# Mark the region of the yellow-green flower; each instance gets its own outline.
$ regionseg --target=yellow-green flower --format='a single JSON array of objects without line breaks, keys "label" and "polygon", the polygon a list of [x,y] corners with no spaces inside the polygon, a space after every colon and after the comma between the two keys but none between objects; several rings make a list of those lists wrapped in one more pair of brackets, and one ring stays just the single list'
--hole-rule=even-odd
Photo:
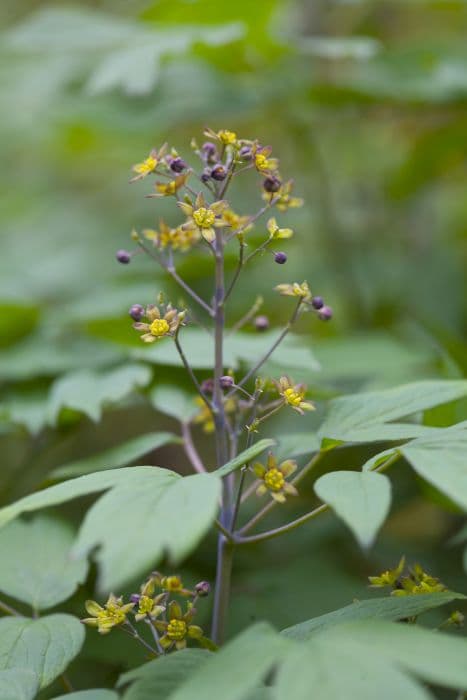
[{"label": "yellow-green flower", "polygon": [[228,222],[224,219],[223,214],[228,206],[227,202],[220,200],[208,205],[202,193],[199,193],[196,199],[194,205],[186,202],[178,202],[178,204],[187,218],[187,222],[181,226],[187,230],[196,229],[208,242],[212,242],[215,238],[215,228],[220,227],[229,226]]},{"label": "yellow-green flower", "polygon": [[300,284],[296,282],[289,284],[281,284],[277,285],[274,289],[282,295],[285,296],[290,296],[298,298],[302,298],[304,302],[311,301],[311,293],[307,282],[305,281]]},{"label": "yellow-green flower", "polygon": [[185,173],[187,174],[180,175],[173,179],[168,182],[156,182],[155,188],[158,192],[146,196],[150,198],[170,196],[175,196],[180,188],[184,186],[188,178],[190,173]]},{"label": "yellow-green flower", "polygon": [[269,453],[266,466],[260,463],[256,463],[253,467],[254,473],[262,482],[256,490],[256,494],[259,496],[269,493],[274,500],[280,503],[286,502],[286,495],[297,495],[298,491],[293,485],[286,481],[286,478],[295,472],[297,468],[297,463],[293,460],[286,460],[278,465],[276,460],[272,453]]},{"label": "yellow-green flower", "polygon": [[165,143],[158,151],[155,149],[151,150],[149,156],[141,162],[134,165],[131,169],[137,174],[129,182],[133,182],[146,177],[148,175],[154,172],[166,152],[167,146]]},{"label": "yellow-green flower", "polygon": [[139,597],[137,610],[135,614],[135,620],[140,621],[146,618],[154,620],[162,614],[166,610],[165,606],[160,604],[165,598],[164,593],[154,598],[143,594]]},{"label": "yellow-green flower", "polygon": [[410,571],[408,576],[402,578],[396,589],[392,591],[391,595],[397,596],[425,594],[446,591],[447,587],[436,578],[425,572],[421,566],[416,564]]},{"label": "yellow-green flower", "polygon": [[405,566],[405,557],[403,556],[395,568],[383,572],[377,576],[369,576],[370,587],[378,588],[382,587],[386,587],[390,586],[393,587],[397,585]]},{"label": "yellow-green flower", "polygon": [[293,230],[289,228],[280,228],[277,223],[276,219],[273,217],[268,220],[267,224],[267,228],[270,235],[270,239],[290,239],[293,235]]},{"label": "yellow-green flower", "polygon": [[254,164],[256,168],[261,174],[272,175],[277,173],[279,165],[279,162],[277,158],[271,158],[272,149],[270,146],[264,147],[259,146],[255,149],[254,156]]},{"label": "yellow-green flower", "polygon": [[227,225],[231,227],[232,233],[236,233],[239,229],[243,235],[244,234],[251,230],[253,226],[250,222],[250,216],[240,215],[236,214],[232,209],[225,209],[223,213],[223,218]]},{"label": "yellow-green flower", "polygon": [[235,132],[228,130],[221,130],[216,132],[209,128],[205,128],[204,134],[210,138],[218,141],[225,146],[233,146],[237,144],[237,135]]},{"label": "yellow-green flower", "polygon": [[145,315],[148,322],[135,322],[132,327],[136,330],[144,332],[140,339],[147,343],[152,343],[167,336],[173,336],[182,323],[185,316],[185,311],[179,312],[169,304],[166,309],[164,316],[156,305],[147,305]]},{"label": "yellow-green flower", "polygon": [[306,395],[306,386],[303,384],[294,384],[289,377],[283,376],[276,382],[275,382],[277,389],[285,404],[291,406],[294,410],[303,415],[305,411],[310,411],[315,410],[315,406],[310,402],[304,400]]},{"label": "yellow-green flower", "polygon": [[142,233],[144,237],[152,242],[154,246],[162,250],[166,248],[170,248],[175,251],[188,252],[200,239],[200,235],[198,229],[185,229],[181,226],[174,228],[169,227],[162,219],[159,223],[159,230],[151,229],[144,229]]},{"label": "yellow-green flower", "polygon": [[196,625],[192,625],[191,621],[194,616],[194,610],[190,605],[184,615],[180,606],[176,601],[170,601],[168,613],[168,620],[164,621],[156,620],[155,625],[159,631],[164,633],[160,640],[160,644],[164,649],[168,650],[175,646],[177,650],[184,649],[187,645],[188,638],[199,640],[203,639],[203,632],[202,628]]},{"label": "yellow-green flower", "polygon": [[127,614],[134,608],[134,603],[124,604],[121,597],[118,598],[111,593],[108,599],[104,606],[99,605],[96,601],[88,600],[85,603],[86,610],[91,617],[80,620],[88,626],[97,627],[99,634],[107,634],[115,627],[125,622],[127,618]]},{"label": "yellow-green flower", "polygon": [[275,205],[279,211],[286,211],[290,208],[297,208],[303,206],[303,198],[293,197],[291,194],[293,183],[292,179],[281,186],[279,190],[273,193],[264,192],[262,195],[263,199],[268,202],[275,201]]}]

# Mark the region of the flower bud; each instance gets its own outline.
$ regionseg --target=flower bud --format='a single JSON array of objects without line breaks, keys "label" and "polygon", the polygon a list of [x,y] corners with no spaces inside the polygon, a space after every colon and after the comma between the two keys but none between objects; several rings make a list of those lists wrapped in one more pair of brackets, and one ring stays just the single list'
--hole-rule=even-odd
[{"label": "flower bud", "polygon": [[131,258],[131,254],[129,251],[121,249],[117,251],[116,256],[117,261],[123,264],[127,264],[130,262]]},{"label": "flower bud", "polygon": [[214,380],[213,378],[209,378],[204,380],[201,384],[201,388],[204,393],[207,393],[212,394],[214,390]]},{"label": "flower bud", "polygon": [[210,594],[211,588],[210,583],[206,581],[202,581],[198,583],[197,583],[195,587],[196,594],[200,597],[204,597]]},{"label": "flower bud", "polygon": [[217,159],[217,149],[215,144],[211,142],[205,142],[202,146],[202,151],[206,157],[207,161],[212,161]]},{"label": "flower bud", "polygon": [[269,325],[269,320],[267,316],[263,315],[260,315],[255,318],[255,324],[256,330],[260,331],[264,331],[268,329]]},{"label": "flower bud", "polygon": [[202,173],[200,177],[203,183],[208,183],[211,177],[211,169],[209,168],[205,168]]},{"label": "flower bud", "polygon": [[252,151],[250,146],[245,145],[240,149],[239,154],[240,158],[247,161],[251,160],[253,156]]},{"label": "flower bud", "polygon": [[138,594],[132,594],[130,597],[130,602],[135,603],[133,604],[138,604],[140,599],[140,595]]},{"label": "flower bud", "polygon": [[227,174],[226,168],[221,164],[217,164],[217,165],[213,167],[210,174],[213,179],[217,181],[222,181],[226,178]]},{"label": "flower bud", "polygon": [[181,157],[177,156],[177,157],[171,159],[169,163],[169,166],[172,171],[176,173],[180,173],[187,168],[187,164]]},{"label": "flower bud", "polygon": [[331,307],[327,306],[323,306],[318,312],[318,316],[320,320],[327,321],[331,319],[333,315],[333,313]]},{"label": "flower bud", "polygon": [[317,310],[321,309],[324,305],[324,301],[322,297],[318,296],[316,296],[312,298],[311,303],[312,307]]},{"label": "flower bud", "polygon": [[266,192],[273,193],[277,192],[280,188],[282,184],[278,178],[274,176],[266,177],[263,183],[263,187]]},{"label": "flower bud", "polygon": [[276,263],[281,264],[283,264],[287,262],[287,257],[286,253],[282,252],[276,252],[274,255],[274,259]]},{"label": "flower bud", "polygon": [[140,321],[143,316],[145,315],[145,311],[143,307],[139,304],[135,304],[129,309],[129,314],[133,320],[138,321]]},{"label": "flower bud", "polygon": [[221,388],[226,389],[231,388],[234,384],[234,379],[229,375],[224,375],[219,380]]}]

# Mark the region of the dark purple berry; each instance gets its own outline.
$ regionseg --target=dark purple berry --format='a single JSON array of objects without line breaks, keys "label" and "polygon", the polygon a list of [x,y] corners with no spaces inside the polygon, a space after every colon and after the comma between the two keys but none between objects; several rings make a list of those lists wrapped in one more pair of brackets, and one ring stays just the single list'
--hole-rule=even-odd
[{"label": "dark purple berry", "polygon": [[287,257],[286,253],[282,252],[276,252],[274,255],[274,259],[276,263],[281,264],[283,264],[287,262]]},{"label": "dark purple berry", "polygon": [[234,381],[232,377],[228,375],[225,375],[220,378],[220,384],[221,388],[226,389],[230,388],[234,385]]},{"label": "dark purple berry", "polygon": [[274,193],[278,191],[282,184],[280,180],[276,177],[272,176],[266,178],[263,182],[263,186],[264,190],[270,193]]},{"label": "dark purple berry", "polygon": [[242,160],[246,160],[247,161],[252,159],[253,154],[250,146],[244,146],[240,149],[239,153],[239,157],[240,156]]},{"label": "dark purple berry", "polygon": [[145,315],[145,311],[143,307],[139,304],[135,304],[129,309],[129,314],[133,320],[138,321],[140,321],[143,316]]},{"label": "dark purple berry", "polygon": [[200,177],[201,181],[205,183],[209,182],[211,177],[211,169],[209,168],[205,168],[202,173]]},{"label": "dark purple berry", "polygon": [[117,251],[116,256],[117,261],[123,264],[127,264],[130,262],[131,258],[131,253],[125,250],[122,249]]},{"label": "dark purple berry", "polygon": [[317,310],[321,309],[324,305],[324,301],[322,297],[318,296],[314,296],[311,302],[312,307]]},{"label": "dark purple berry", "polygon": [[327,321],[331,319],[333,315],[333,313],[331,307],[327,306],[323,306],[318,312],[318,316],[320,320]]},{"label": "dark purple berry", "polygon": [[197,583],[195,587],[195,590],[198,595],[198,596],[203,597],[208,596],[211,590],[211,588],[210,583],[206,581],[202,581],[198,583]]},{"label": "dark purple berry", "polygon": [[264,315],[260,315],[255,318],[255,326],[258,331],[264,331],[268,329],[269,325],[269,319]]},{"label": "dark purple berry", "polygon": [[212,169],[210,174],[213,179],[217,181],[222,181],[226,178],[227,174],[226,168],[221,164],[215,165]]},{"label": "dark purple berry", "polygon": [[176,173],[180,173],[187,168],[187,163],[180,157],[176,157],[170,160],[169,166],[172,171]]}]

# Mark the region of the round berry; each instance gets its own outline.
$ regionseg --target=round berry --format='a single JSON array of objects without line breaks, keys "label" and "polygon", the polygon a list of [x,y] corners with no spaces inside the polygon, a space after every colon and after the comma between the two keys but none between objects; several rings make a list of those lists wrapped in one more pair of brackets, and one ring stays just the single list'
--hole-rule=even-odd
[{"label": "round berry", "polygon": [[143,307],[139,304],[135,304],[129,309],[129,314],[133,320],[138,321],[140,321],[143,316],[145,315],[145,311]]},{"label": "round berry", "polygon": [[197,583],[195,587],[195,590],[198,595],[198,596],[203,597],[208,596],[211,590],[211,588],[210,583],[206,581],[202,581],[198,583]]},{"label": "round berry", "polygon": [[287,256],[285,252],[276,252],[274,255],[274,259],[276,263],[281,264],[281,265],[286,263],[287,261]]},{"label": "round berry", "polygon": [[327,321],[331,319],[333,315],[333,313],[331,307],[327,306],[323,306],[318,312],[318,316],[320,320]]},{"label": "round berry", "polygon": [[203,183],[208,183],[211,177],[211,169],[209,168],[205,168],[202,173],[200,177]]},{"label": "round berry", "polygon": [[123,264],[127,264],[130,262],[131,258],[131,253],[126,250],[121,249],[117,251],[116,256],[117,261]]},{"label": "round berry", "polygon": [[239,157],[240,156],[242,160],[244,160],[248,161],[252,159],[253,154],[250,146],[244,146],[240,149],[239,153]]},{"label": "round berry", "polygon": [[203,393],[207,393],[212,394],[214,390],[214,380],[213,378],[209,378],[204,380],[201,384],[201,388],[203,392]]},{"label": "round berry", "polygon": [[269,325],[269,320],[267,316],[263,315],[260,315],[255,318],[254,324],[255,322],[255,328],[259,331],[264,331],[268,329]]},{"label": "round berry", "polygon": [[210,174],[213,179],[217,181],[222,181],[226,178],[227,174],[226,168],[221,164],[215,165],[212,169]]},{"label": "round berry", "polygon": [[263,182],[263,187],[266,192],[273,193],[277,192],[280,188],[282,184],[280,180],[276,177],[272,176],[266,178]]},{"label": "round berry", "polygon": [[312,307],[317,310],[321,309],[324,305],[324,301],[322,297],[318,296],[314,296],[311,302]]},{"label": "round berry", "polygon": [[180,173],[187,168],[187,164],[182,158],[178,156],[172,159],[171,160],[169,166],[172,171],[176,173]]},{"label": "round berry", "polygon": [[220,378],[220,384],[221,388],[225,389],[229,388],[233,386],[234,382],[233,378],[229,375],[225,375]]}]

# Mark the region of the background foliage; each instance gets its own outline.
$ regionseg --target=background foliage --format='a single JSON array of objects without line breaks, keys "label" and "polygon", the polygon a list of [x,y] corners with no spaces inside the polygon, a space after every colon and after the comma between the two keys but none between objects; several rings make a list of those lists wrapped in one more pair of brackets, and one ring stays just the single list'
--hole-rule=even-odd
[{"label": "background foliage", "polygon": [[[126,318],[129,305],[150,301],[162,287],[177,299],[180,293],[147,261],[137,257],[127,269],[114,262],[115,249],[128,246],[128,231],[154,223],[154,205],[128,184],[129,166],[165,140],[182,147],[206,125],[230,128],[272,144],[307,204],[290,218],[299,235],[290,243],[289,263],[278,269],[267,255],[245,277],[232,305],[232,322],[243,314],[257,294],[263,294],[273,327],[287,320],[288,304],[267,302],[274,283],[305,278],[336,310],[332,324],[313,324],[303,319],[298,330],[304,336],[279,351],[269,369],[285,369],[308,384],[320,410],[300,423],[281,424],[281,433],[314,430],[322,421],[324,400],[346,393],[381,390],[418,379],[462,379],[466,372],[467,122],[465,112],[467,93],[467,3],[463,0],[321,0],[238,0],[234,3],[197,0],[53,3],[5,0],[0,9],[3,26],[0,49],[2,179],[1,196],[0,318],[1,448],[0,496],[3,506],[54,479],[59,468],[77,475],[110,465],[157,464],[188,473],[173,419],[162,385],[174,382],[183,389],[184,375],[170,346],[142,350]],[[336,519],[328,516],[286,538],[242,551],[238,557],[230,632],[234,634],[256,619],[267,619],[280,629],[367,596],[366,575],[395,564],[402,553],[428,567],[453,590],[465,590],[461,550],[446,545],[462,525],[456,480],[450,492],[441,494],[411,460],[410,447],[404,455],[417,474],[403,462],[394,471],[392,510],[375,547],[363,554]],[[121,673],[145,658],[124,639],[109,644],[89,634],[81,658],[70,668],[71,675],[81,678],[79,688],[111,685]],[[341,467],[356,468],[391,444],[380,423],[403,419],[410,411],[376,421],[378,430],[358,444],[329,452],[315,478]],[[461,392],[432,409],[425,401],[417,407],[421,426],[442,427],[467,420],[467,403]],[[81,518],[82,508],[71,502],[35,524],[64,548]],[[251,331],[247,339],[230,339],[228,361],[237,368],[269,341]],[[35,591],[34,605],[47,609],[59,603],[85,576],[86,571],[68,571],[62,590]],[[211,538],[184,565],[188,579],[213,578]],[[210,295],[206,258],[191,259],[183,264],[182,273],[203,295]],[[339,413],[319,436],[343,441],[372,420],[346,425]],[[197,329],[186,330],[193,365],[208,375],[205,348]],[[95,570],[65,607],[77,616],[94,588]],[[99,457],[99,453],[132,439],[124,454]],[[311,479],[300,490],[301,503],[314,503]],[[247,187],[236,198],[247,212],[253,196]],[[56,697],[61,688],[56,682],[39,697]],[[18,525],[10,536],[26,546]],[[1,574],[0,589],[9,595],[12,589]],[[30,603],[27,587],[15,597]],[[281,681],[293,673],[293,658]]]}]

